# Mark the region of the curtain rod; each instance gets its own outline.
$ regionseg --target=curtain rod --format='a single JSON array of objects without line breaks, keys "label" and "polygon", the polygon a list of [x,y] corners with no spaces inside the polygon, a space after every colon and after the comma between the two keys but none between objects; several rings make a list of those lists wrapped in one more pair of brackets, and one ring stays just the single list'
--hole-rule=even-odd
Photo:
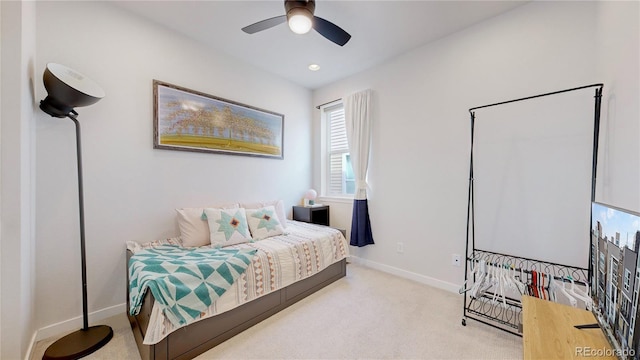
[{"label": "curtain rod", "polygon": [[489,107],[510,103],[515,102],[531,99],[551,95],[572,91],[593,87],[600,87],[601,90],[604,84],[598,83],[600,84],[595,84],[578,87],[570,89],[562,90],[528,97],[517,99],[486,105],[470,108],[469,111],[471,112],[474,110]]},{"label": "curtain rod", "polygon": [[341,99],[343,98],[338,98],[340,99],[337,99],[324,103],[320,105],[316,106],[316,109],[319,109],[324,106],[331,104],[335,102],[343,100]]}]

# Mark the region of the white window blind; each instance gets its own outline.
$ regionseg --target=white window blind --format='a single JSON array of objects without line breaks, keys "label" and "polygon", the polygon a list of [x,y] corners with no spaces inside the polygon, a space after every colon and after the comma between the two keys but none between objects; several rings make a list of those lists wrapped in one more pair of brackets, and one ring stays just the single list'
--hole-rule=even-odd
[{"label": "white window blind", "polygon": [[331,196],[344,196],[354,194],[355,190],[355,177],[354,177],[349,154],[348,142],[346,133],[344,107],[340,104],[324,109],[328,144],[326,145],[328,165],[327,163],[325,176],[326,182],[326,195]]}]

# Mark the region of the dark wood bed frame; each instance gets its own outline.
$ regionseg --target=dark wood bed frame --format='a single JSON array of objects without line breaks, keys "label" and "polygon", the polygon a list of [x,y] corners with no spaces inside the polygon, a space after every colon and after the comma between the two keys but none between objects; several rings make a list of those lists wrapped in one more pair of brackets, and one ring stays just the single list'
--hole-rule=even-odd
[{"label": "dark wood bed frame", "polygon": [[[169,359],[191,359],[223,342],[254,325],[341,278],[346,276],[346,258],[331,265],[315,275],[263,296],[231,310],[194,323],[173,332],[161,341],[153,345],[143,345],[143,339],[146,332],[154,302],[153,296],[147,291],[139,314],[135,316],[129,315],[129,281],[127,268],[127,312],[129,320],[142,360]],[[132,254],[131,250],[127,250],[127,265]]]}]

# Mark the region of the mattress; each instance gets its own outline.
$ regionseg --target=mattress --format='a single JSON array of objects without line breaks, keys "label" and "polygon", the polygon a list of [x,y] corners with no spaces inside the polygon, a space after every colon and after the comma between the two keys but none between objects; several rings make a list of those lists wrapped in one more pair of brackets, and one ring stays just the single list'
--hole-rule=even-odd
[{"label": "mattress", "polygon": [[[348,256],[348,244],[340,231],[329,227],[290,220],[284,234],[249,243],[235,245],[225,248],[235,248],[258,249],[247,269],[225,293],[203,312],[198,320],[208,318],[228,311],[248,302],[318,273],[330,265],[343,259]],[[143,343],[147,345],[155,344],[180,327],[170,322],[155,302]],[[168,244],[181,245],[178,237],[141,244],[128,241],[127,246],[134,254],[140,250]]]}]

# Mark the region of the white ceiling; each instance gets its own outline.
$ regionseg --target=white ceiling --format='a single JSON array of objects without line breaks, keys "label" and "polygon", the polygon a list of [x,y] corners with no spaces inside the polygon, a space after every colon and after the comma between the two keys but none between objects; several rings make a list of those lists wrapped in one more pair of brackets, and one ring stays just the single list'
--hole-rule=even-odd
[{"label": "white ceiling", "polygon": [[[334,44],[314,31],[304,35],[293,34],[285,23],[252,35],[244,33],[240,28],[264,19],[284,14],[284,1],[267,0],[259,1],[114,1],[117,6],[159,23],[215,49],[310,89],[315,89],[349,76],[427,43],[514,8],[526,2],[520,1],[380,1],[355,0],[347,1],[317,0],[315,15],[335,23],[353,36],[343,48]],[[307,69],[310,63],[320,64],[321,70],[314,72]]]}]

